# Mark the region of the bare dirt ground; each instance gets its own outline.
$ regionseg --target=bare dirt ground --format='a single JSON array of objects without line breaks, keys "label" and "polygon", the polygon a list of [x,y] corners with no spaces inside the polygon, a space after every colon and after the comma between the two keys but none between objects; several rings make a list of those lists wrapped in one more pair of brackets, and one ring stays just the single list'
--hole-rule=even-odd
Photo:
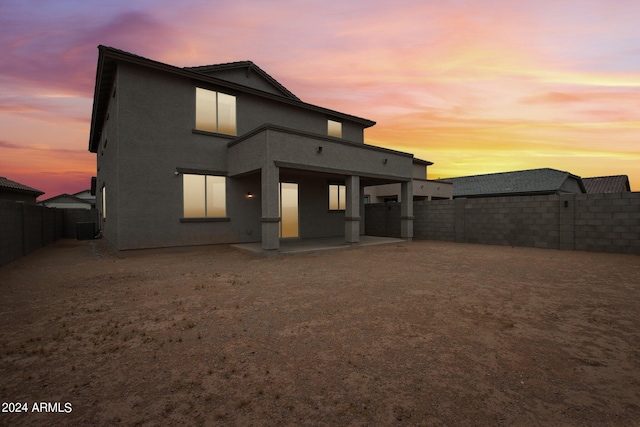
[{"label": "bare dirt ground", "polygon": [[[83,242],[64,240],[0,268],[0,394],[5,410],[10,402],[28,403],[28,413],[0,413],[1,425],[106,425],[345,426],[640,426],[640,257],[634,256],[421,241],[267,260],[226,246],[126,253],[124,257],[108,251],[103,241]],[[40,402],[50,403],[54,413],[33,412]]]}]

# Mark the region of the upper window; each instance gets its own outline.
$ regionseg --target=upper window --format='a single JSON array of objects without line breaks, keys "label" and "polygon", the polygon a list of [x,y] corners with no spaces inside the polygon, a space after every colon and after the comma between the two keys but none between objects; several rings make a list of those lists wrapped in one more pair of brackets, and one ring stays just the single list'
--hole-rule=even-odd
[{"label": "upper window", "polygon": [[346,206],[346,189],[345,185],[329,185],[329,210],[345,210]]},{"label": "upper window", "polygon": [[342,138],[342,124],[343,123],[332,120],[328,120],[328,135],[340,138]]},{"label": "upper window", "polygon": [[183,174],[183,193],[184,217],[189,218],[212,217],[226,217],[226,180],[224,176],[195,175],[191,174]]},{"label": "upper window", "polygon": [[196,129],[205,131],[222,133],[232,135],[236,135],[236,100],[235,96],[225,94],[200,88],[196,88]]}]

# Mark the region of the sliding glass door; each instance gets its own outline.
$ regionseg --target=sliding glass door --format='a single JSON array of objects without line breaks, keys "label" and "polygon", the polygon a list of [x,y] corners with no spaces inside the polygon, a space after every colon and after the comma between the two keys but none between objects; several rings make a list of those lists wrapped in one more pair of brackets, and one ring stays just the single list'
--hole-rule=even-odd
[{"label": "sliding glass door", "polygon": [[298,187],[298,183],[286,183],[282,182],[280,185],[280,215],[281,219],[280,226],[280,238],[295,238],[299,237]]}]

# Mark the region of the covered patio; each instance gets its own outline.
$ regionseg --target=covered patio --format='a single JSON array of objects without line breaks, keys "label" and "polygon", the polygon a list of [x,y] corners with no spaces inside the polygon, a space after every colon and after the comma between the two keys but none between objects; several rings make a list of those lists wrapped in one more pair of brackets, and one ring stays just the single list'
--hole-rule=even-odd
[{"label": "covered patio", "polygon": [[[348,142],[331,137],[308,133],[272,125],[265,125],[229,143],[229,177],[237,177],[260,174],[261,187],[259,195],[260,202],[261,242],[249,244],[266,252],[284,253],[300,250],[306,246],[305,240],[338,236],[338,240],[325,246],[347,246],[361,243],[364,232],[364,186],[399,182],[403,196],[401,204],[401,239],[411,240],[413,234],[412,187],[412,166],[413,158],[411,154],[368,145]],[[296,223],[292,234],[285,235],[284,183],[291,183],[295,201],[291,209],[300,212],[299,224],[297,212],[293,215]],[[341,204],[339,208],[331,207],[330,187],[341,186]],[[293,236],[293,242],[284,238]]]}]

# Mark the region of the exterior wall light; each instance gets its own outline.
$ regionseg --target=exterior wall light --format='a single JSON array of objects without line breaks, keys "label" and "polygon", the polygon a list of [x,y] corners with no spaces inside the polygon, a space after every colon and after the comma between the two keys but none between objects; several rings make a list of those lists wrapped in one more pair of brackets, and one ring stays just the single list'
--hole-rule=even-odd
[{"label": "exterior wall light", "polygon": [[322,146],[318,146],[316,151],[318,152],[316,153],[321,153],[323,149],[323,148]]},{"label": "exterior wall light", "polygon": [[255,198],[254,197],[254,196],[251,192],[247,192],[246,194],[246,198],[249,199]]},{"label": "exterior wall light", "polygon": [[383,164],[387,164],[388,160],[386,157],[384,160],[383,158]]}]

